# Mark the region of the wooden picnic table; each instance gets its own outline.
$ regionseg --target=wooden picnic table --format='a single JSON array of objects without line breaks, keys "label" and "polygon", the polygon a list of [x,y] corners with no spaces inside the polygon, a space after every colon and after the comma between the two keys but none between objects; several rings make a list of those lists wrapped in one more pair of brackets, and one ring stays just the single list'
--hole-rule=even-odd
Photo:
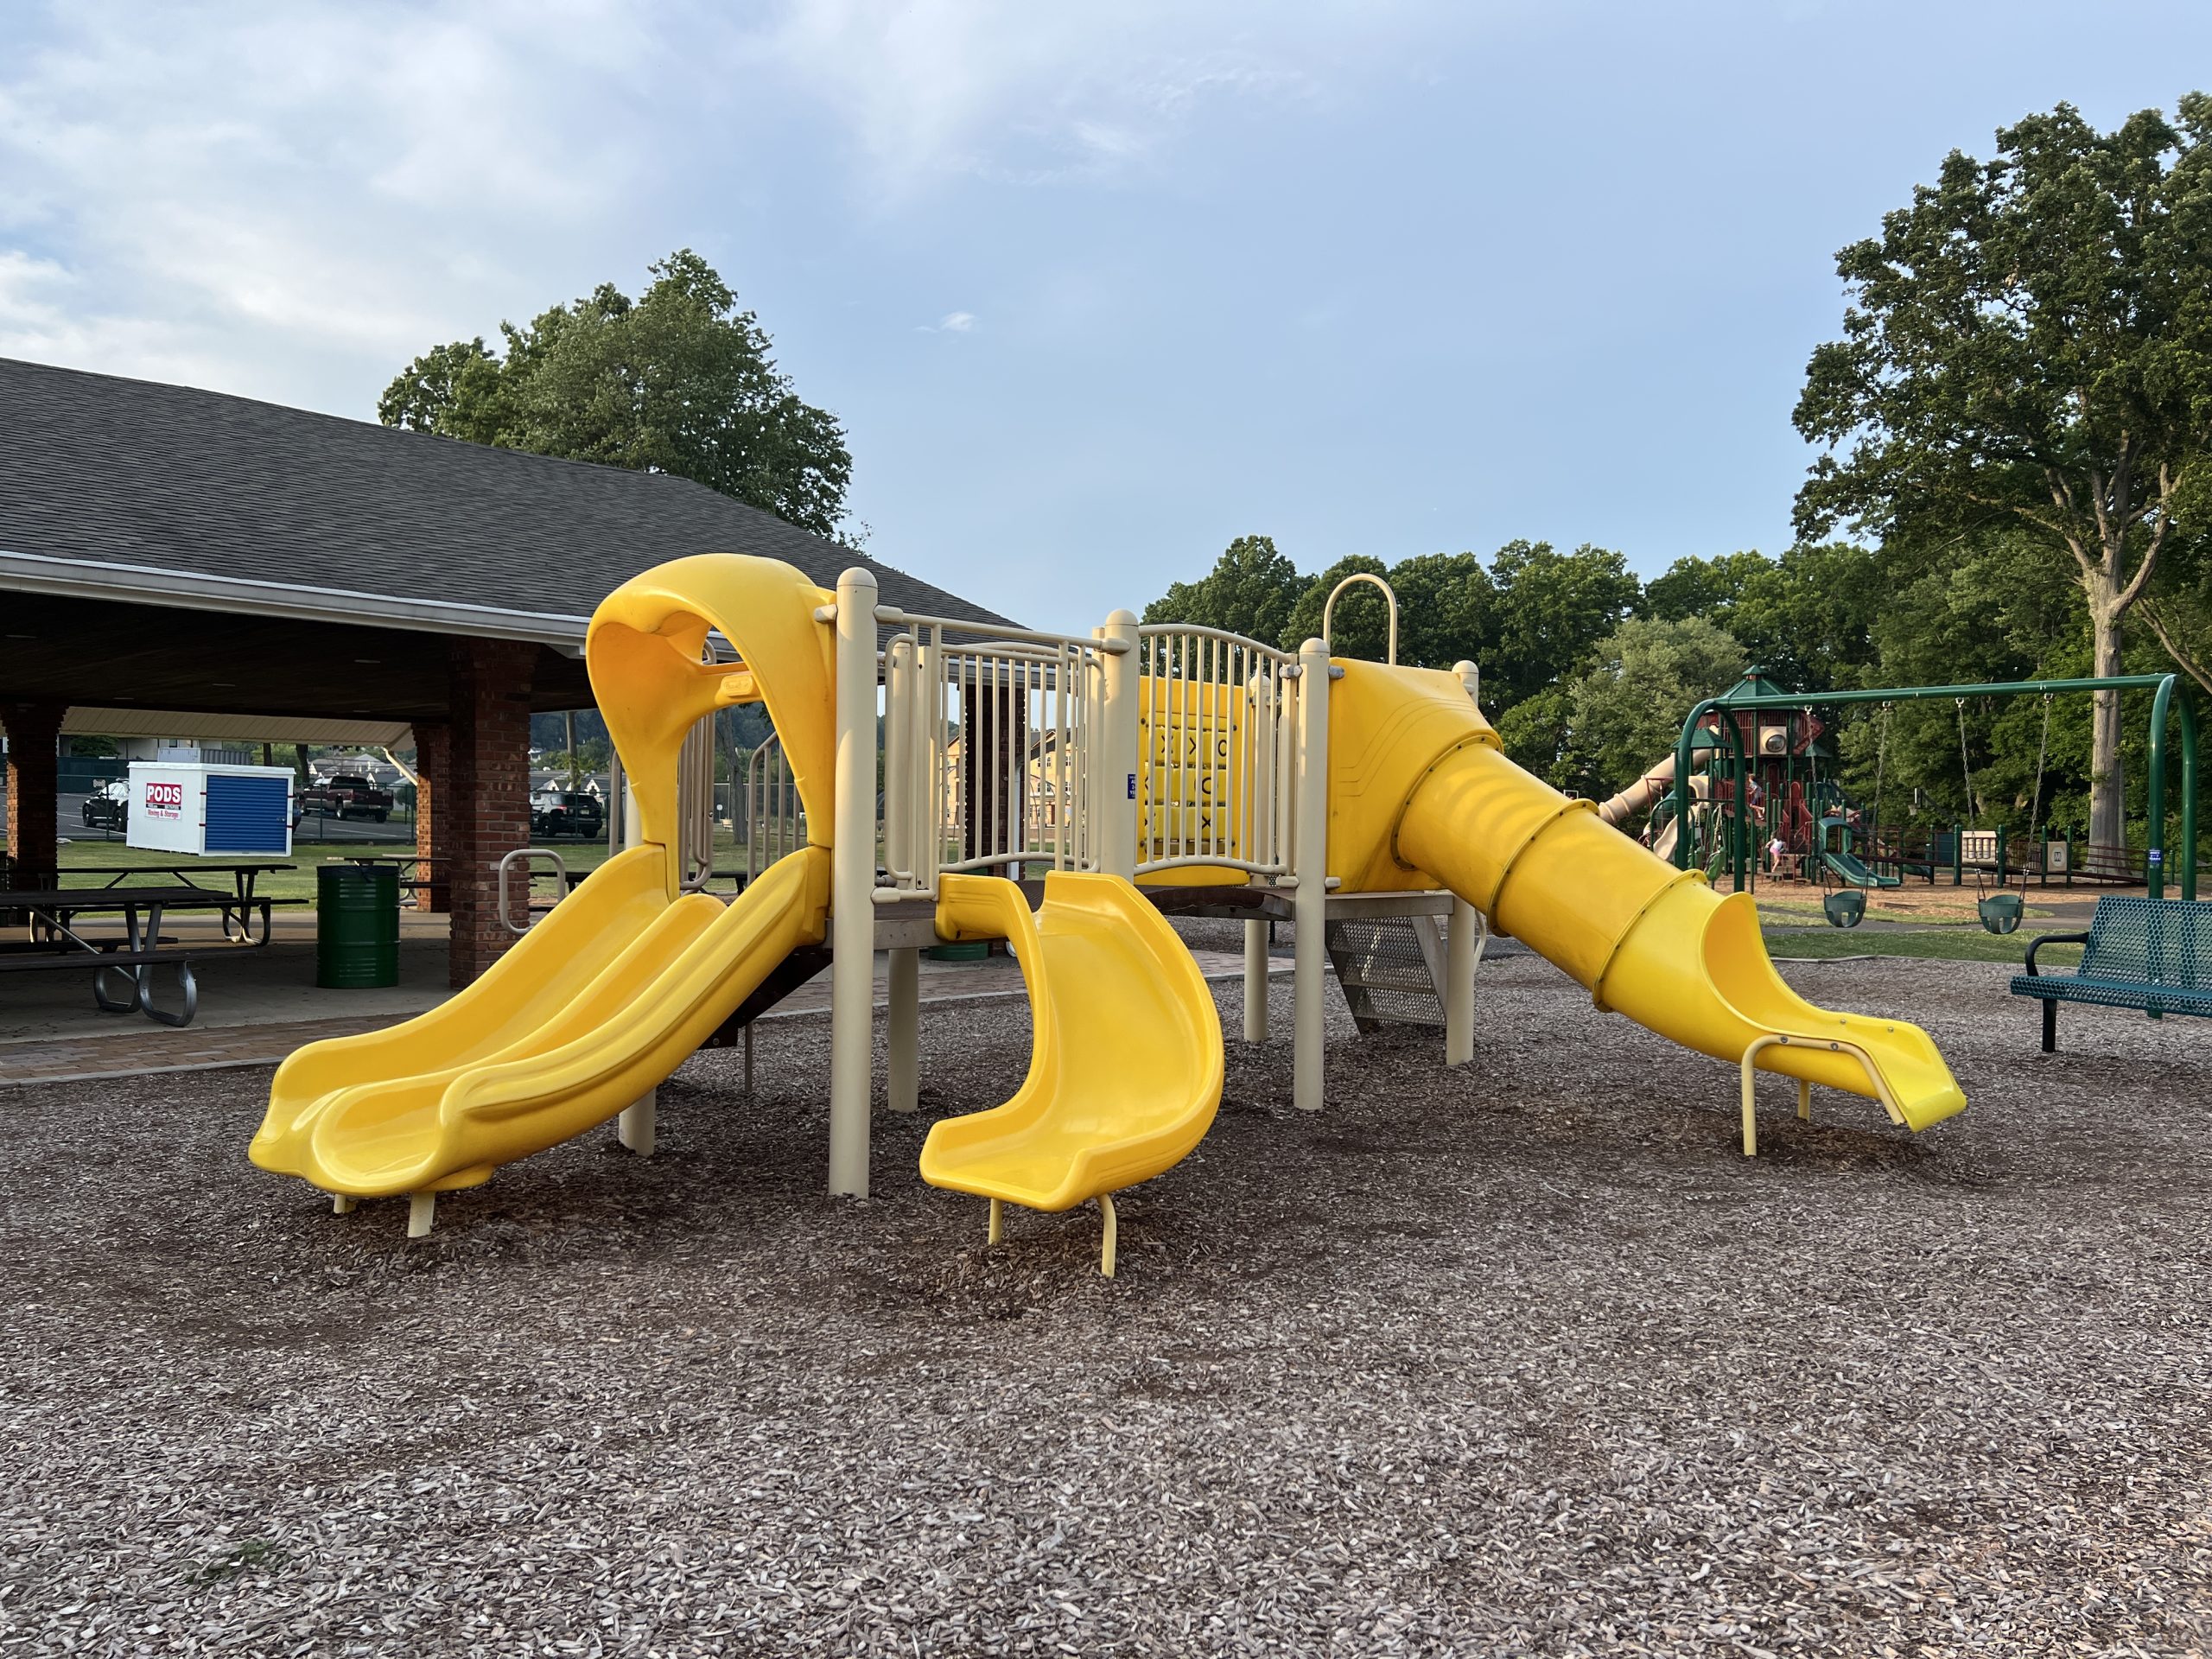
[{"label": "wooden picnic table", "polygon": [[[139,1012],[159,1023],[180,1027],[190,1022],[197,1009],[197,987],[192,963],[217,950],[262,948],[269,942],[269,899],[251,899],[185,883],[164,887],[120,885],[97,888],[0,888],[0,912],[22,912],[29,917],[29,941],[10,944],[0,957],[0,972],[92,969],[95,1004],[105,1013]],[[220,910],[229,944],[213,948],[163,949],[160,929],[165,911]],[[166,964],[176,968],[182,1011],[172,1014],[154,1005],[154,969]],[[124,930],[122,938],[91,938],[77,931],[77,918],[88,914],[120,914]],[[109,976],[126,975],[130,994],[119,997],[110,994]],[[257,906],[263,923],[260,939],[254,939],[247,916]]]},{"label": "wooden picnic table", "polygon": [[[243,944],[267,944],[270,911],[272,906],[304,904],[304,899],[264,899],[255,891],[261,874],[296,870],[297,864],[283,861],[247,861],[217,863],[181,861],[174,863],[105,866],[72,866],[54,873],[58,880],[74,875],[108,877],[107,881],[80,890],[87,892],[142,891],[130,887],[130,877],[162,876],[175,888],[220,895],[223,890],[193,880],[194,876],[230,878],[229,897],[236,900],[235,912],[227,906],[221,912],[225,937]],[[247,925],[249,914],[257,906],[264,925],[262,938],[252,940]]]}]

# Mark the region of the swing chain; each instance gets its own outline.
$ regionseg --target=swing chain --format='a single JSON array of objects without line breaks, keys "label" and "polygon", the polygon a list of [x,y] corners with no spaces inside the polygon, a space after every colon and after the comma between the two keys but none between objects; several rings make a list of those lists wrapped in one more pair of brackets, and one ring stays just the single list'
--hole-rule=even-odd
[{"label": "swing chain", "polygon": [[2054,694],[2046,691],[2043,696],[2044,715],[2034,789],[2029,806],[2029,820],[2031,831],[2036,829],[2047,754],[2049,733]]},{"label": "swing chain", "polygon": [[1878,834],[1883,823],[1881,809],[1887,742],[1892,703],[1886,700],[1881,703],[1878,739],[1877,779],[1871,821],[1868,827],[1870,848],[1874,836]]},{"label": "swing chain", "polygon": [[1973,777],[1968,756],[1967,728],[1964,714],[1965,697],[1955,697],[1959,725],[1961,761],[1966,789],[1965,817],[1969,823],[1974,815],[1974,798]]}]

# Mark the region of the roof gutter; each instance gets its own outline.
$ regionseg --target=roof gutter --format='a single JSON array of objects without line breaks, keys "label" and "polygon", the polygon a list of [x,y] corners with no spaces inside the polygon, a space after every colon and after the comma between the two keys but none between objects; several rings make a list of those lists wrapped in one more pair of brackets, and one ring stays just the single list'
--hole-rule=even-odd
[{"label": "roof gutter", "polygon": [[368,625],[448,635],[524,641],[545,645],[573,655],[579,654],[590,621],[587,616],[520,610],[223,576],[133,564],[20,553],[0,549],[0,588],[45,594],[354,626]]}]

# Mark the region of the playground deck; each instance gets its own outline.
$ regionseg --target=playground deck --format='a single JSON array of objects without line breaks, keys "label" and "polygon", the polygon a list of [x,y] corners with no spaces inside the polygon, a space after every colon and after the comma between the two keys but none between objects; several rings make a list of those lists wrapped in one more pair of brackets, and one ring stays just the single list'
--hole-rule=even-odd
[{"label": "playground deck", "polygon": [[1909,1140],[1865,1102],[1822,1092],[1801,1128],[1786,1079],[1768,1079],[1761,1159],[1738,1155],[1732,1072],[1607,1015],[1541,960],[1520,954],[1484,967],[1477,1063],[1446,1073],[1428,1032],[1357,1040],[1332,995],[1331,1109],[1293,1111],[1288,1044],[1230,1052],[1220,1122],[1192,1158],[1122,1199],[1121,1278],[1097,1276],[1096,1217],[1020,1215],[987,1251],[979,1203],[921,1185],[912,1162],[934,1116],[1010,1090],[1026,1060],[1026,1020],[995,1001],[925,1011],[923,1112],[877,1122],[875,1198],[860,1205],[821,1195],[828,1020],[782,1020],[760,1040],[760,1098],[740,1098],[734,1053],[701,1055],[663,1093],[660,1157],[642,1166],[594,1134],[447,1198],[435,1235],[410,1244],[388,1204],[335,1218],[315,1194],[245,1178],[238,1147],[262,1109],[268,1073],[249,1070],[10,1090],[8,1249],[0,1255],[0,1629],[31,1650],[164,1650],[219,1635],[237,1652],[1322,1653],[1821,1654],[2202,1650],[2210,1434],[2200,1358],[2212,1306],[2212,1236],[2203,1222],[2212,1028],[2085,1009],[2045,1059],[1999,964],[1903,962],[1791,969],[1792,983],[1823,1002],[1911,1007],[1953,1059],[1978,1109]]}]

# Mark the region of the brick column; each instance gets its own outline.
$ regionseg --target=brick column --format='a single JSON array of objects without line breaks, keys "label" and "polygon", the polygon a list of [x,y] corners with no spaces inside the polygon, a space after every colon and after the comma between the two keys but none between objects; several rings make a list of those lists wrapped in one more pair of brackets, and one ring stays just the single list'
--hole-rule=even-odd
[{"label": "brick column", "polygon": [[9,737],[6,813],[7,849],[19,885],[35,885],[50,876],[58,865],[58,738],[66,705],[43,702],[0,702],[0,722]]},{"label": "brick column", "polygon": [[416,892],[416,905],[426,912],[446,912],[451,908],[448,867],[454,840],[450,818],[450,729],[443,724],[419,722],[414,727],[418,777],[416,810],[416,840],[419,874],[434,885]]},{"label": "brick column", "polygon": [[503,855],[528,844],[529,733],[531,684],[537,647],[528,643],[455,639],[448,643],[450,718],[445,820],[448,836],[451,921],[448,979],[454,988],[465,986],[492,964],[516,938],[496,913],[496,868]]}]

